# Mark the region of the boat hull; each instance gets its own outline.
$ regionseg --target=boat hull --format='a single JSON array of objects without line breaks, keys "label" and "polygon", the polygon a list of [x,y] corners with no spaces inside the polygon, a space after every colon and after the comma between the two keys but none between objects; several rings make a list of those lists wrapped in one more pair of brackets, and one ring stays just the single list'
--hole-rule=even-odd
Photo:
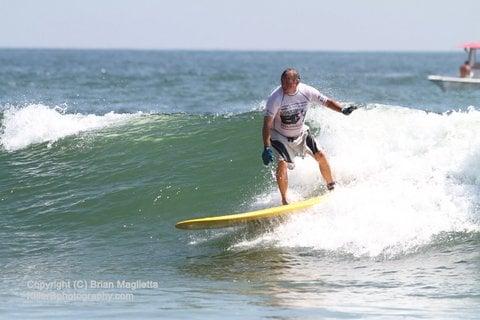
[{"label": "boat hull", "polygon": [[443,90],[451,88],[476,88],[480,89],[480,78],[467,78],[453,77],[433,75],[429,75],[428,79],[437,85]]}]

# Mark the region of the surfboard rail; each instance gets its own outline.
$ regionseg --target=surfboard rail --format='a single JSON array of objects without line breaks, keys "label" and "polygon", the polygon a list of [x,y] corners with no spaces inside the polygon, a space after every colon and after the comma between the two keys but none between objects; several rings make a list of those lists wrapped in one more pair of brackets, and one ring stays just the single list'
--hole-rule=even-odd
[{"label": "surfboard rail", "polygon": [[311,198],[286,205],[252,211],[251,212],[214,216],[191,219],[180,221],[175,224],[175,227],[179,229],[196,230],[231,227],[253,221],[256,221],[278,217],[294,213],[306,208],[316,205],[325,200],[327,194],[320,196]]}]

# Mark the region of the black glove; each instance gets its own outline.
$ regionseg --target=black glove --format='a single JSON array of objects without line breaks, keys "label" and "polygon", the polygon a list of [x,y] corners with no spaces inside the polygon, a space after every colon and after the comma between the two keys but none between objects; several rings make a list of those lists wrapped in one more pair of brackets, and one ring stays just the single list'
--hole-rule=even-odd
[{"label": "black glove", "polygon": [[352,106],[342,108],[341,112],[345,115],[350,115],[354,110],[358,109],[358,107],[354,105],[350,105]]},{"label": "black glove", "polygon": [[271,148],[269,147],[265,147],[263,152],[262,154],[262,158],[264,165],[269,165],[270,162],[273,162],[273,152]]}]

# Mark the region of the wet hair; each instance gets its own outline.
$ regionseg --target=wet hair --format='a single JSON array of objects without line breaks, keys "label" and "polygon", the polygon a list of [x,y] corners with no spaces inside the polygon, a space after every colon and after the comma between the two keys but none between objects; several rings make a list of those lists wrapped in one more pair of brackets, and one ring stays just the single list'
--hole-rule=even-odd
[{"label": "wet hair", "polygon": [[469,61],[467,60],[463,63],[465,64],[469,64]]},{"label": "wet hair", "polygon": [[300,80],[300,75],[298,71],[296,69],[292,68],[286,68],[282,73],[281,77],[281,81],[285,80],[287,77],[292,76],[299,82]]}]

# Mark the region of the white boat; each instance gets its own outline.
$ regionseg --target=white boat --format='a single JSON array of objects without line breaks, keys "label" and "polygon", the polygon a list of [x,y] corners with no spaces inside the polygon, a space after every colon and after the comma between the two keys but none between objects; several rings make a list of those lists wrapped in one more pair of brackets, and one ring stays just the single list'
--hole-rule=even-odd
[{"label": "white boat", "polygon": [[443,90],[450,88],[466,87],[468,86],[478,88],[480,89],[480,63],[477,62],[476,54],[478,49],[480,49],[480,42],[469,42],[471,43],[466,43],[461,46],[468,54],[468,58],[467,60],[472,72],[470,77],[440,76],[442,75],[429,75],[428,79],[437,85]]}]

